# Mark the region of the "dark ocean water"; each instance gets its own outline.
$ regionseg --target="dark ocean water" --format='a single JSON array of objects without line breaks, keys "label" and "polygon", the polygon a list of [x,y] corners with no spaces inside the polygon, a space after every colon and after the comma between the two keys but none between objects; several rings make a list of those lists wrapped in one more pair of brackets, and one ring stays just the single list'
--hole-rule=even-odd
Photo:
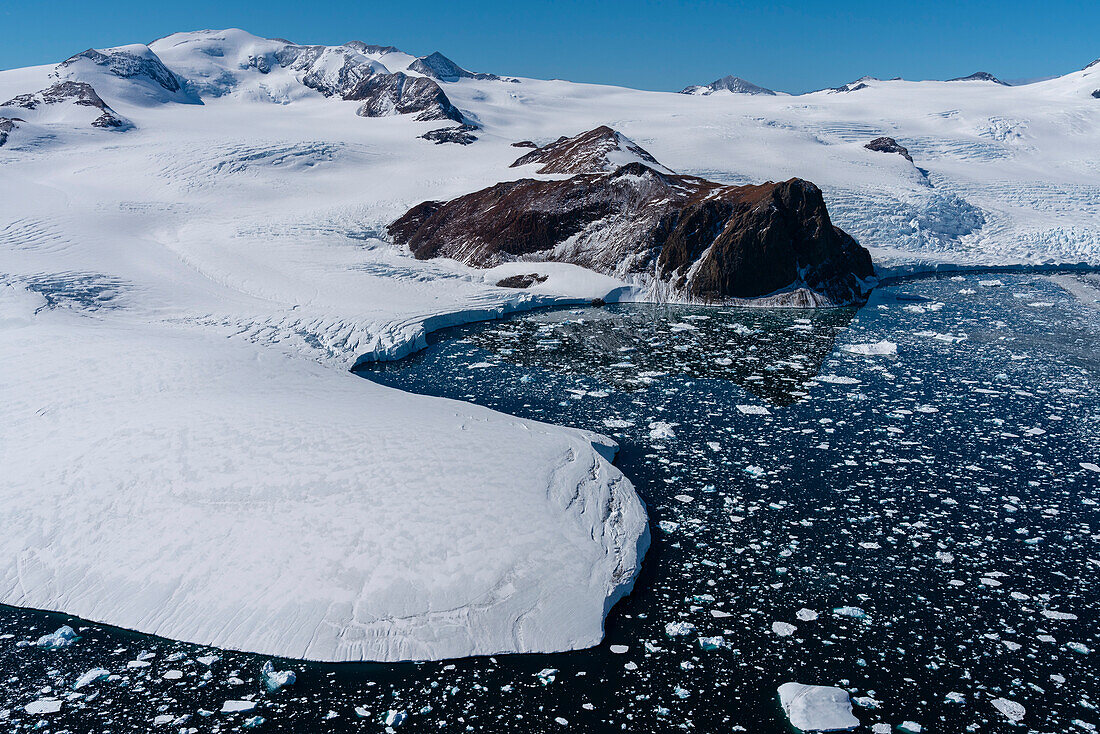
[{"label": "dark ocean water", "polygon": [[[999,287],[966,275],[881,288],[864,309],[808,312],[631,305],[547,311],[440,332],[427,349],[402,361],[362,369],[362,377],[412,391],[470,401],[516,415],[601,431],[621,442],[617,463],[648,505],[654,540],[633,594],[613,608],[603,645],[585,651],[392,665],[324,665],[275,660],[275,668],[295,670],[297,683],[271,694],[259,684],[264,657],[176,643],[39,612],[0,607],[0,730],[39,727],[52,732],[209,731],[381,731],[390,712],[404,715],[399,731],[788,732],[775,689],[786,681],[838,686],[850,692],[864,732],[915,722],[926,732],[1088,732],[1100,725],[1100,591],[1100,315],[1044,276],[999,276]],[[32,643],[67,622],[82,638],[56,651]],[[24,706],[45,697],[64,700],[57,714],[27,714]],[[93,667],[112,675],[73,692],[73,681]],[[1000,698],[1025,707],[1016,725],[993,705]],[[252,712],[220,713],[226,700],[252,700]]]}]

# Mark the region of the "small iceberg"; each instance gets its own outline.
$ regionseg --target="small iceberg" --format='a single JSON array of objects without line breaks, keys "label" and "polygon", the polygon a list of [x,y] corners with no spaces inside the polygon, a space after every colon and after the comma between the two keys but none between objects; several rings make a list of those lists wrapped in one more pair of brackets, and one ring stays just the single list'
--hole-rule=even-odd
[{"label": "small iceberg", "polygon": [[296,675],[294,671],[277,671],[271,661],[266,661],[261,668],[261,680],[267,692],[272,694],[287,685],[295,684],[296,680]]},{"label": "small iceberg", "polygon": [[849,694],[843,689],[830,686],[806,685],[789,681],[778,688],[781,705],[791,725],[796,729],[803,732],[843,731],[857,728],[861,724],[853,714]]},{"label": "small iceberg", "polygon": [[897,344],[889,341],[884,340],[874,343],[853,344],[841,345],[841,350],[848,353],[865,356],[896,355],[897,351]]},{"label": "small iceberg", "polygon": [[67,647],[80,638],[73,628],[67,625],[64,625],[52,633],[42,636],[37,640],[36,644],[39,648],[54,650]]},{"label": "small iceberg", "polygon": [[106,679],[110,676],[110,671],[100,668],[95,668],[86,672],[77,679],[72,686],[73,690],[78,690],[88,685],[93,682]]}]

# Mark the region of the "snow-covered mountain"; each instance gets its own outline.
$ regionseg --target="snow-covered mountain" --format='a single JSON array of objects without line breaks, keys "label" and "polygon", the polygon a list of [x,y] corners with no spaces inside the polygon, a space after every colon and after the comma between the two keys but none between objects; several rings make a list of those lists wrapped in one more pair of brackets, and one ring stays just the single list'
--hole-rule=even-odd
[{"label": "snow-covered mountain", "polygon": [[[691,94],[475,74],[440,59],[362,42],[316,47],[224,29],[175,34],[148,44],[86,51],[52,65],[0,71],[0,402],[0,502],[6,510],[0,550],[0,602],[49,609],[185,640],[324,660],[430,658],[478,653],[568,649],[598,642],[609,606],[631,587],[648,539],[644,508],[600,437],[387,389],[346,374],[356,361],[398,358],[421,346],[430,329],[546,304],[640,296],[645,280],[602,274],[571,264],[510,262],[482,271],[448,259],[419,260],[393,243],[385,228],[422,201],[448,201],[517,179],[552,183],[572,174],[539,172],[560,138],[606,126],[623,137],[598,162],[642,150],[678,174],[730,186],[800,178],[815,183],[834,223],[869,250],[879,271],[948,266],[1100,262],[1100,65],[1020,87],[975,81],[861,81],[845,93],[826,90],[806,95]],[[528,288],[499,288],[496,282],[534,273]],[[525,152],[542,150],[530,165],[511,166]]]},{"label": "snow-covered mountain", "polygon": [[683,89],[680,93],[704,96],[724,91],[737,94],[760,95],[777,95],[774,91],[757,85],[735,76],[728,75],[705,85],[694,85]]}]

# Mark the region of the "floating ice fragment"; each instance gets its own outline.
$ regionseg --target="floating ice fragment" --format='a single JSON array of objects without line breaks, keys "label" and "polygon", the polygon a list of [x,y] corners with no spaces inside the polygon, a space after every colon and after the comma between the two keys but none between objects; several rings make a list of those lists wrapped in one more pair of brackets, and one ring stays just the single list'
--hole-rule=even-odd
[{"label": "floating ice fragment", "polygon": [[397,727],[404,723],[407,717],[407,713],[405,711],[389,710],[384,719],[384,725],[388,727]]},{"label": "floating ice fragment", "polygon": [[724,647],[726,644],[725,640],[723,636],[715,636],[711,637],[700,637],[699,640],[700,647],[704,650],[711,651]]},{"label": "floating ice fragment", "polygon": [[791,725],[802,732],[837,731],[854,729],[861,723],[853,714],[848,693],[843,689],[829,686],[805,685],[789,681],[779,686],[778,691],[782,707]]},{"label": "floating ice fragment", "polygon": [[851,377],[828,374],[826,375],[819,375],[813,380],[820,383],[825,383],[843,385],[851,385],[858,384],[862,381]]},{"label": "floating ice fragment", "polygon": [[802,621],[812,621],[818,619],[818,612],[807,608],[802,608],[796,612],[796,618]]},{"label": "floating ice fragment", "polygon": [[885,355],[895,355],[897,352],[897,344],[884,340],[876,343],[852,344],[842,345],[841,350],[848,353],[866,356]]},{"label": "floating ice fragment", "polygon": [[547,668],[538,672],[537,675],[543,685],[548,685],[555,681],[559,669],[553,669]]},{"label": "floating ice fragment", "polygon": [[100,668],[94,668],[81,675],[73,684],[73,690],[78,690],[88,685],[93,682],[108,678],[111,674],[108,670]]},{"label": "floating ice fragment", "polygon": [[606,418],[602,421],[605,427],[615,429],[620,429],[630,427],[634,425],[634,421],[620,419]]},{"label": "floating ice fragment", "polygon": [[901,731],[908,732],[911,734],[919,734],[922,730],[921,724],[910,721],[904,721],[896,727]]},{"label": "floating ice fragment", "polygon": [[1094,463],[1088,462],[1081,462],[1080,465],[1083,468],[1089,471],[1100,473],[1100,466]]},{"label": "floating ice fragment", "polygon": [[261,668],[261,680],[265,688],[269,694],[274,693],[284,686],[294,684],[296,680],[296,676],[294,671],[277,671],[271,661],[266,661]]},{"label": "floating ice fragment", "polygon": [[1000,287],[1004,285],[1003,281],[996,279],[992,279],[988,280],[980,280],[979,285],[986,287]]},{"label": "floating ice fragment", "polygon": [[676,437],[673,430],[674,424],[661,421],[649,423],[650,432],[648,437],[652,440],[671,439]]},{"label": "floating ice fragment", "polygon": [[752,405],[739,405],[736,406],[741,413],[748,415],[770,415],[770,411],[764,406]]},{"label": "floating ice fragment", "polygon": [[243,725],[243,728],[250,729],[257,728],[267,721],[261,716],[254,716],[246,720]]},{"label": "floating ice fragment", "polygon": [[610,645],[610,651],[615,654],[626,654],[629,650],[629,646],[620,644]]},{"label": "floating ice fragment", "polygon": [[209,655],[196,658],[198,662],[208,667],[210,667],[221,658],[216,655]]},{"label": "floating ice fragment", "polygon": [[56,713],[62,708],[63,702],[55,698],[42,698],[27,704],[24,708],[25,712],[29,714],[35,715]]},{"label": "floating ice fragment", "polygon": [[1074,620],[1078,619],[1076,614],[1054,610],[1044,609],[1041,613],[1046,618],[1054,620]]},{"label": "floating ice fragment", "polygon": [[53,650],[60,649],[68,646],[80,638],[72,627],[67,625],[63,625],[54,632],[40,637],[36,640],[36,645],[41,648]]},{"label": "floating ice fragment", "polygon": [[1067,642],[1065,646],[1071,651],[1084,655],[1090,654],[1091,650],[1085,644],[1077,642]]},{"label": "floating ice fragment", "polygon": [[179,670],[174,669],[166,671],[163,675],[162,678],[166,680],[180,680],[183,676],[183,672]]},{"label": "floating ice fragment", "polygon": [[744,468],[744,472],[755,478],[758,478],[766,474],[766,470],[764,468],[756,466],[748,466]]},{"label": "floating ice fragment", "polygon": [[858,607],[850,606],[843,606],[832,609],[835,615],[848,617],[863,620],[868,619],[868,616],[865,611]]},{"label": "floating ice fragment", "polygon": [[223,713],[230,713],[245,712],[253,710],[257,704],[253,701],[243,700],[226,700],[223,704],[221,711]]},{"label": "floating ice fragment", "polygon": [[772,632],[781,637],[791,636],[797,629],[795,625],[780,621],[775,621],[771,626]]},{"label": "floating ice fragment", "polygon": [[663,532],[671,534],[676,531],[679,527],[679,523],[674,522],[666,520],[658,521],[658,526]]},{"label": "floating ice fragment", "polygon": [[1020,703],[1004,698],[997,698],[992,700],[992,705],[1001,713],[1012,722],[1016,723],[1023,719],[1026,712],[1025,707]]},{"label": "floating ice fragment", "polygon": [[670,622],[665,625],[665,632],[669,637],[673,637],[689,635],[695,631],[695,627],[692,623],[684,621],[678,622]]}]

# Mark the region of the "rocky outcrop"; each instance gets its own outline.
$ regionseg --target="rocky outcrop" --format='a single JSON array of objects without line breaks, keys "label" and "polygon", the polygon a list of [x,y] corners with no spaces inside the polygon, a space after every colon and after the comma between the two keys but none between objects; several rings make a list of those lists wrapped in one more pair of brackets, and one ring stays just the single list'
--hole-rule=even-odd
[{"label": "rocky outcrop", "polygon": [[601,126],[592,130],[570,137],[563,136],[556,141],[524,155],[510,165],[516,167],[531,164],[542,164],[537,173],[545,174],[571,174],[605,172],[612,171],[630,162],[641,162],[656,170],[666,173],[672,172],[665,168],[649,153],[627,137],[607,126]]},{"label": "rocky outcrop", "polygon": [[364,102],[357,110],[358,115],[365,117],[379,117],[397,114],[415,114],[417,120],[450,120],[461,123],[465,122],[463,115],[450,101],[436,82],[426,77],[412,77],[399,72],[392,74],[376,74],[362,80],[344,95],[344,99]]},{"label": "rocky outcrop", "polygon": [[1100,99],[1100,89],[1094,90],[1091,94],[1092,97]]},{"label": "rocky outcrop", "polygon": [[95,127],[121,129],[131,127],[131,123],[119,115],[105,103],[91,86],[83,82],[65,81],[56,83],[50,87],[35,93],[20,95],[4,103],[1,107],[20,108],[41,113],[48,113],[50,107],[68,105],[91,108],[100,112],[93,118],[90,124]]},{"label": "rocky outcrop", "polygon": [[110,49],[105,52],[90,48],[65,60],[58,65],[57,70],[60,75],[85,62],[101,67],[113,75],[123,79],[139,78],[153,82],[168,92],[181,92],[182,85],[178,77],[164,65],[162,61],[146,47],[137,46],[143,53],[137,53],[123,49]]},{"label": "rocky outcrop", "polygon": [[455,127],[449,127],[432,130],[418,137],[431,141],[437,144],[449,143],[463,145],[469,145],[476,141],[477,137],[472,133],[480,129],[476,126],[467,124],[463,124]]},{"label": "rocky outcrop", "polygon": [[494,74],[478,73],[468,71],[437,51],[427,56],[419,57],[408,66],[408,70],[427,76],[440,81],[453,82],[464,78],[469,79],[499,81],[500,77]]},{"label": "rocky outcrop", "polygon": [[536,273],[519,274],[503,278],[495,283],[498,287],[522,289],[528,288],[533,285],[544,282],[548,279],[548,276]]},{"label": "rocky outcrop", "polygon": [[735,76],[729,75],[705,85],[693,85],[684,89],[679,93],[692,95],[705,96],[710,95],[716,92],[726,91],[738,94],[759,95],[776,95],[775,91],[757,85]]},{"label": "rocky outcrop", "polygon": [[528,140],[524,140],[511,143],[511,147],[522,148],[528,148],[535,149],[540,147],[532,141]]},{"label": "rocky outcrop", "polygon": [[584,173],[562,180],[523,179],[501,183],[449,202],[422,202],[387,228],[396,243],[408,246],[416,258],[449,257],[476,267],[490,267],[511,260],[568,262],[647,285],[656,299],[716,303],[771,296],[788,305],[836,305],[857,302],[866,296],[862,281],[874,275],[870,256],[853,238],[831,224],[820,189],[801,179],[751,186],[727,186],[695,177],[663,173],[638,161],[608,173]]},{"label": "rocky outcrop", "polygon": [[[301,83],[327,97],[344,97],[366,79],[377,73],[388,73],[387,69],[381,64],[365,58],[361,53],[349,47],[305,46],[288,45],[275,53],[279,65],[301,74],[300,79]],[[267,73],[263,67],[257,67],[263,73]]]},{"label": "rocky outcrop", "polygon": [[1008,84],[1000,80],[988,72],[980,71],[967,76],[950,79],[946,81],[981,81],[990,82],[1004,86],[1009,86]]},{"label": "rocky outcrop", "polygon": [[8,140],[9,134],[19,126],[15,122],[20,121],[18,118],[8,118],[0,117],[0,146],[3,146]]},{"label": "rocky outcrop", "polygon": [[907,160],[912,163],[913,159],[906,147],[899,145],[896,140],[890,137],[883,136],[875,139],[864,146],[866,149],[878,152],[899,154]]}]

